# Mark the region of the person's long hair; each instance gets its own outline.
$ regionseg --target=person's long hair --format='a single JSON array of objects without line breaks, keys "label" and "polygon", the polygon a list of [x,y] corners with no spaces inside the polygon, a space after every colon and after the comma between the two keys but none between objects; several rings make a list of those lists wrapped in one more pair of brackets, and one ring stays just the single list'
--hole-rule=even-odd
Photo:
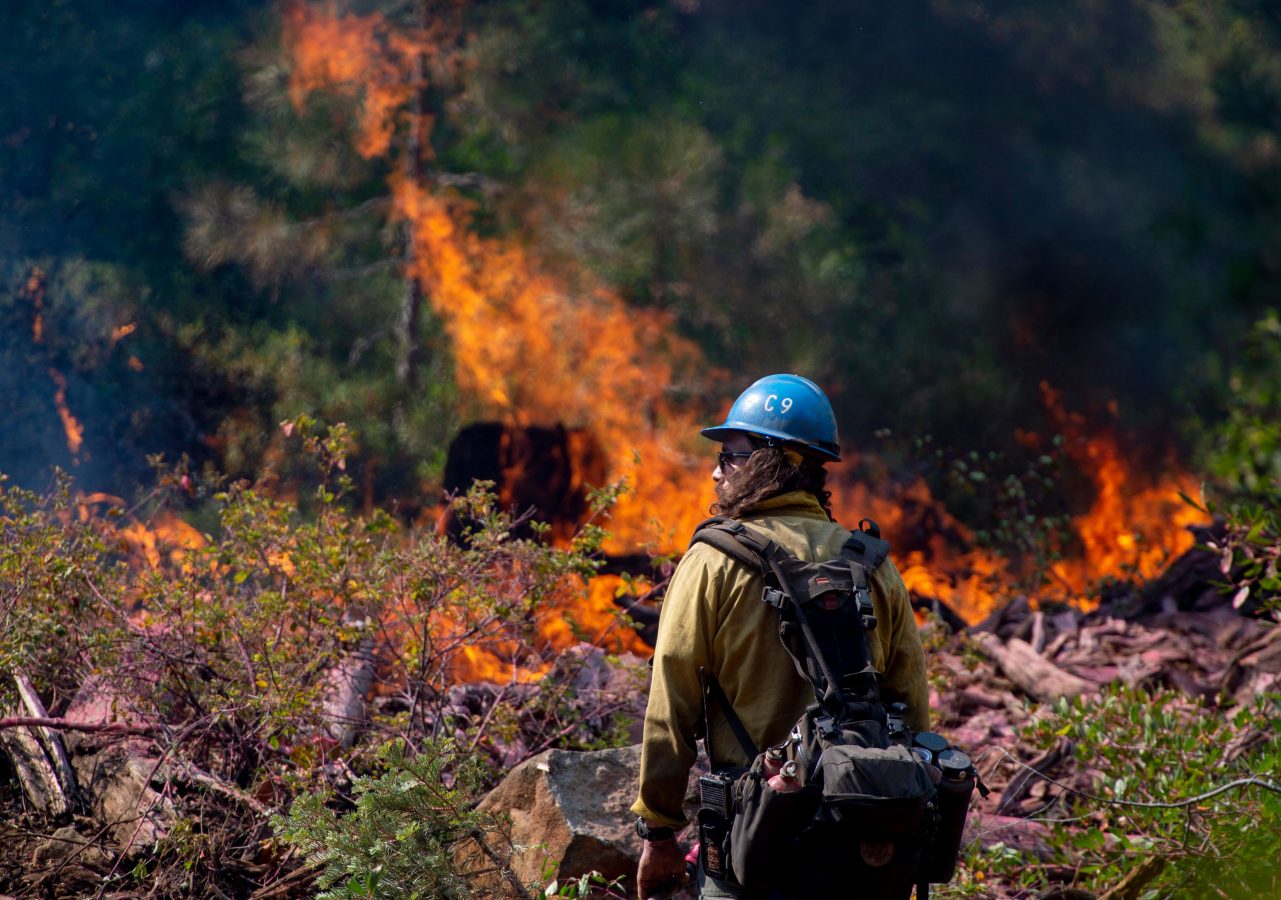
[{"label": "person's long hair", "polygon": [[[804,491],[814,495],[829,518],[833,517],[830,502],[831,493],[825,489],[827,473],[822,463],[780,446],[756,448],[751,456],[717,485],[717,500],[711,507],[712,514],[734,518],[739,516],[760,502],[774,496],[795,491]],[[800,462],[792,462],[798,456]]]}]

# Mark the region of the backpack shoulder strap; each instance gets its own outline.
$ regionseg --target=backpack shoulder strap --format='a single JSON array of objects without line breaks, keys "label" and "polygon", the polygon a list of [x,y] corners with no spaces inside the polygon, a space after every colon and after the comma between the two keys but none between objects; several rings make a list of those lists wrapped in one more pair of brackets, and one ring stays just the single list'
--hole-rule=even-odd
[{"label": "backpack shoulder strap", "polygon": [[710,710],[712,705],[718,705],[750,763],[758,755],[758,751],[715,676],[701,667],[698,671],[701,688],[702,706],[705,746],[709,760],[715,759],[712,743],[712,732],[710,720]]},{"label": "backpack shoulder strap", "polygon": [[738,521],[723,517],[712,517],[699,524],[691,538],[690,547],[697,543],[706,543],[732,559],[763,575],[770,574],[769,559],[778,548],[774,542],[764,538]]}]

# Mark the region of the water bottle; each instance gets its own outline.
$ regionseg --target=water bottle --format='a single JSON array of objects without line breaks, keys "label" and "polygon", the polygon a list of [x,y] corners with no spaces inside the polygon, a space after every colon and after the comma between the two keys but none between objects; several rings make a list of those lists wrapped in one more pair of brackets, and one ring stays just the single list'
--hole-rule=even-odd
[{"label": "water bottle", "polygon": [[937,831],[924,869],[926,881],[933,883],[946,883],[953,877],[971,798],[976,782],[976,774],[970,759],[964,752],[949,748],[938,755],[937,764],[942,773],[936,799],[939,818]]}]

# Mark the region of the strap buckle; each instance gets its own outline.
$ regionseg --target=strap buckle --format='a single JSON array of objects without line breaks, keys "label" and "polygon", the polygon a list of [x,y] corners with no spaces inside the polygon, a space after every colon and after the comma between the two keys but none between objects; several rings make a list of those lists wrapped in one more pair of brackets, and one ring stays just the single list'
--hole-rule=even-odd
[{"label": "strap buckle", "polygon": [[869,632],[875,630],[878,621],[874,613],[874,607],[868,589],[864,587],[859,587],[854,591],[859,613],[862,619],[865,630]]},{"label": "strap buckle", "polygon": [[763,602],[779,610],[786,610],[788,602],[786,593],[777,588],[766,586],[763,590],[762,598]]}]

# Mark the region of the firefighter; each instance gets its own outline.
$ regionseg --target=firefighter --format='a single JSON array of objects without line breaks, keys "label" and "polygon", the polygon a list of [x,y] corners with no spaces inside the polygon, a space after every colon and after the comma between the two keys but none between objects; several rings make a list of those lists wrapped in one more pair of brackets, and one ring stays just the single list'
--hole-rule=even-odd
[{"label": "firefighter", "polygon": [[[697,543],[686,553],[673,575],[661,611],[653,662],[653,675],[644,727],[639,795],[632,808],[643,844],[637,877],[640,900],[686,880],[686,861],[674,835],[685,823],[682,807],[702,719],[699,668],[714,674],[757,747],[779,743],[813,699],[812,687],[797,671],[779,639],[774,609],[762,602],[762,577],[704,543]],[[717,497],[713,513],[745,522],[807,562],[835,558],[851,533],[832,520],[824,463],[841,459],[837,427],[829,399],[815,383],[798,375],[776,374],[758,380],[735,400],[724,423],[700,432],[722,446],[712,473]],[[923,653],[905,585],[894,565],[887,560],[872,575],[871,590],[878,626],[869,637],[874,665],[884,676],[881,693],[886,702],[907,703],[909,728],[928,731],[928,694]],[[721,716],[710,723],[713,769],[749,764],[726,721]],[[700,897],[747,897],[736,885],[705,877],[700,869]]]}]

